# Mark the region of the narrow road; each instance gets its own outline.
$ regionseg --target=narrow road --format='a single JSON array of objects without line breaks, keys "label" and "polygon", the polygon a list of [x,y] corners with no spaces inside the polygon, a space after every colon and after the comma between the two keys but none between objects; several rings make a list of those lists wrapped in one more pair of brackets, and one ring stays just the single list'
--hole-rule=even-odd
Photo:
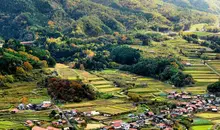
[{"label": "narrow road", "polygon": [[63,118],[67,121],[68,127],[74,128],[74,126],[70,123],[68,119],[61,109],[56,105],[55,104],[55,108],[59,111],[57,112],[62,113]]},{"label": "narrow road", "polygon": [[219,76],[220,76],[220,73],[218,72],[207,63],[205,65],[209,68]]}]

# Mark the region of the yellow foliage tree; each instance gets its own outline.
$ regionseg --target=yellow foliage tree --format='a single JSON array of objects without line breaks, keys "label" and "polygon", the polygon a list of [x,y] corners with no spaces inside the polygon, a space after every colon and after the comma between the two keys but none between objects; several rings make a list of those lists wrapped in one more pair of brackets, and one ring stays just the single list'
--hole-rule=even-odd
[{"label": "yellow foliage tree", "polygon": [[55,24],[53,21],[49,20],[48,23],[48,25],[51,27],[49,28],[54,28]]},{"label": "yellow foliage tree", "polygon": [[26,74],[25,70],[21,67],[16,67],[16,74],[22,75]]},{"label": "yellow foliage tree", "polygon": [[47,61],[45,60],[44,59],[41,63],[43,68],[49,67],[48,66]]},{"label": "yellow foliage tree", "polygon": [[95,56],[95,53],[91,50],[85,50],[84,52],[87,56],[87,57],[91,58]]},{"label": "yellow foliage tree", "polygon": [[26,97],[22,97],[21,101],[23,104],[27,104],[28,102],[28,98]]}]

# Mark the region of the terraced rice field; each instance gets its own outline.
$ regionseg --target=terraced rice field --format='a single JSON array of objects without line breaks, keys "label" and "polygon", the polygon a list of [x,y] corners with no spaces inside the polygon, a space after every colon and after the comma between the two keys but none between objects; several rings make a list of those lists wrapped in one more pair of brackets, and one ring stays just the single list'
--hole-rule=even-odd
[{"label": "terraced rice field", "polygon": [[126,84],[133,84],[134,86],[134,88],[127,90],[132,93],[136,93],[142,96],[143,97],[149,98],[153,98],[161,93],[164,93],[166,89],[167,90],[174,89],[170,86],[172,85],[167,84],[155,79],[147,77],[140,76],[126,72],[121,71],[117,70],[103,70],[105,71],[98,72],[95,74],[102,76],[107,79],[114,81],[115,79],[118,83],[119,82]]},{"label": "terraced rice field", "polygon": [[120,99],[111,99],[107,100],[100,100],[88,101],[79,103],[75,103],[65,104],[61,106],[60,107],[64,109],[78,108],[89,107],[101,106],[105,106],[115,104],[113,105],[118,104],[122,104],[127,102],[127,101]]},{"label": "terraced rice field", "polygon": [[220,113],[199,113],[194,116],[198,117],[211,121],[213,124],[220,123]]},{"label": "terraced rice field", "polygon": [[72,80],[76,80],[78,75],[73,69],[71,69],[67,66],[63,64],[57,64],[55,68],[55,69],[61,78],[66,79]]},{"label": "terraced rice field", "polygon": [[212,67],[220,74],[220,60],[211,60],[213,61],[208,61],[208,64]]},{"label": "terraced rice field", "polygon": [[102,92],[111,93],[120,92],[121,89],[114,86],[113,82],[105,80],[104,78],[97,77],[97,76],[90,73],[86,71],[74,69],[72,69],[65,65],[61,64],[57,64],[55,68],[55,69],[61,77],[62,78],[72,80],[76,80],[78,78],[82,79],[85,83],[91,84],[97,91]]},{"label": "terraced rice field", "polygon": [[220,118],[220,113],[199,113],[195,115],[195,116],[206,119],[215,120],[219,120]]},{"label": "terraced rice field", "polygon": [[27,98],[29,103],[34,103],[36,104],[46,100],[50,100],[50,98],[47,94],[47,90],[45,89],[37,88],[36,83],[34,82],[24,82],[22,83],[15,83],[12,85],[9,86],[12,88],[1,90],[0,91],[0,95],[2,95],[2,97],[0,99],[0,110],[4,109],[8,109],[12,108],[17,107],[17,105],[21,103],[23,97],[25,97]]},{"label": "terraced rice field", "polygon": [[[197,88],[197,90],[194,91],[197,92],[195,91],[199,92],[197,94],[204,92],[205,92],[207,85],[208,85],[215,82],[219,80],[219,76],[213,71],[210,68],[203,64],[193,64],[193,65],[189,67],[185,67],[184,73],[191,74],[195,80],[196,82],[197,83],[193,86]],[[190,91],[188,92],[194,92],[191,88],[186,88]],[[198,91],[197,91],[199,88],[200,92]],[[203,88],[205,89],[202,89]]]},{"label": "terraced rice field", "polygon": [[129,102],[121,99],[111,99],[107,100],[98,100],[81,103],[64,104],[64,105],[60,107],[63,109],[73,109],[73,108],[78,110],[79,111],[85,112],[92,111],[98,111],[102,113],[113,115],[116,115],[125,113],[133,111],[137,110],[135,109],[137,108],[133,106],[132,103]]},{"label": "terraced rice field", "polygon": [[119,88],[115,87],[114,83],[111,81],[109,81],[103,78],[97,76],[88,72],[79,70],[76,70],[79,75],[83,76],[85,81],[93,86],[94,86],[94,89],[95,87],[97,91],[101,92],[112,93],[119,92],[122,90]]},{"label": "terraced rice field", "polygon": [[108,114],[113,115],[117,115],[126,113],[131,112],[136,110],[136,107],[132,106],[132,104],[119,104],[117,105],[112,105],[107,107],[105,106],[95,108],[96,111],[100,111],[99,112]]},{"label": "terraced rice field", "polygon": [[30,103],[35,104],[39,104],[43,102],[44,101],[50,100],[50,98],[47,94],[47,93],[46,89],[37,88],[36,83],[34,82],[25,82],[21,83],[15,83],[9,86],[12,88],[1,90],[0,91],[0,95],[3,95],[0,99],[0,129],[10,129],[14,128],[19,129],[27,129],[24,125],[23,123],[28,119],[33,120],[37,120],[50,121],[49,117],[48,116],[51,110],[47,111],[39,111],[41,112],[33,111],[19,111],[19,112],[15,114],[11,114],[9,111],[18,106],[18,104],[22,103],[22,99],[23,97],[27,98],[29,104]]}]

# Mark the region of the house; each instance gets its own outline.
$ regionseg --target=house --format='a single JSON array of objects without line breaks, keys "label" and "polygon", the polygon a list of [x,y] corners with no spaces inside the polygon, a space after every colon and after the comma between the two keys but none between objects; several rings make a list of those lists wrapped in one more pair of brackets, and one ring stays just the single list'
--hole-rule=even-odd
[{"label": "house", "polygon": [[95,111],[91,111],[91,115],[94,116],[100,115],[100,113]]},{"label": "house", "polygon": [[139,124],[138,124],[135,122],[131,123],[130,122],[130,127],[133,128],[137,129],[138,127],[139,129]]},{"label": "house", "polygon": [[35,126],[31,129],[34,130],[47,130],[47,129],[37,126]]},{"label": "house", "polygon": [[146,114],[146,115],[151,117],[155,115],[154,114],[153,112],[149,112],[147,113]]},{"label": "house", "polygon": [[27,120],[25,123],[25,125],[29,127],[33,127],[34,125],[34,124],[31,120]]},{"label": "house", "polygon": [[60,130],[60,129],[49,126],[48,125],[47,130]]},{"label": "house", "polygon": [[188,95],[182,95],[182,99],[191,99],[192,97]]},{"label": "house", "polygon": [[186,62],[185,65],[188,66],[192,66],[192,64],[188,62]]},{"label": "house", "polygon": [[212,111],[213,112],[218,112],[218,109],[217,108],[213,108]]},{"label": "house", "polygon": [[165,129],[166,127],[167,126],[163,123],[159,123],[158,125],[157,123],[157,127],[159,127],[161,129]]},{"label": "house", "polygon": [[121,120],[116,120],[111,123],[115,130],[116,129],[121,129],[122,127],[122,125],[123,121]]},{"label": "house", "polygon": [[11,113],[14,114],[20,111],[16,108],[15,108],[11,110]]},{"label": "house", "polygon": [[136,130],[138,129],[132,128],[128,129],[131,130]]},{"label": "house", "polygon": [[33,41],[24,41],[19,43],[23,44],[21,45],[31,45],[35,42]]},{"label": "house", "polygon": [[23,104],[19,104],[18,107],[19,110],[25,110],[25,105]]},{"label": "house", "polygon": [[127,130],[130,128],[130,124],[126,123],[122,123],[122,129]]},{"label": "house", "polygon": [[155,54],[155,51],[149,51],[149,53]]},{"label": "house", "polygon": [[51,101],[43,101],[42,106],[40,107],[44,108],[48,108],[52,105]]}]

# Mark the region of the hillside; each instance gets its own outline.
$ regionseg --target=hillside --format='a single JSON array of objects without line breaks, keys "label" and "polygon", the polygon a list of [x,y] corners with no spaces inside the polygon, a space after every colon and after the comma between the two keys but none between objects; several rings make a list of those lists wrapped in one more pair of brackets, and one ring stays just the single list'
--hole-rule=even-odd
[{"label": "hillside", "polygon": [[193,8],[203,11],[208,12],[219,14],[220,13],[220,9],[219,4],[220,6],[220,1],[216,0],[165,0],[163,1],[168,2],[174,4],[178,6],[184,7]]},{"label": "hillside", "polygon": [[217,19],[214,15],[205,13],[200,11],[184,9],[177,4],[175,5],[164,2],[160,0],[153,1],[151,0],[122,0],[124,1],[112,0],[58,0],[54,1],[50,0],[2,0],[0,4],[1,7],[0,12],[0,35],[6,39],[10,38],[14,38],[22,40],[33,40],[40,35],[51,34],[50,37],[55,37],[64,34],[71,37],[76,37],[99,36],[105,34],[111,34],[114,32],[124,32],[131,30],[157,30],[162,31],[173,30],[178,31],[184,29],[188,29],[188,25],[199,23],[206,23],[211,24],[215,23]]}]

